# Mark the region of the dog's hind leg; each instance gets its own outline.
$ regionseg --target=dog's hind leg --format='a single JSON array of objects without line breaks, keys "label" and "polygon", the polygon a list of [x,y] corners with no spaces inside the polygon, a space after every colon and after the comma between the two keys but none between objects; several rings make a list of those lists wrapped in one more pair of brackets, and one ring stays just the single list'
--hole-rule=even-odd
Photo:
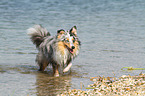
[{"label": "dog's hind leg", "polygon": [[48,63],[46,62],[39,64],[40,68],[39,67],[39,71],[44,71],[45,69],[48,65]]},{"label": "dog's hind leg", "polygon": [[53,63],[52,67],[53,65],[53,71],[54,77],[59,77],[59,70],[58,72],[59,65],[55,64],[55,66]]}]

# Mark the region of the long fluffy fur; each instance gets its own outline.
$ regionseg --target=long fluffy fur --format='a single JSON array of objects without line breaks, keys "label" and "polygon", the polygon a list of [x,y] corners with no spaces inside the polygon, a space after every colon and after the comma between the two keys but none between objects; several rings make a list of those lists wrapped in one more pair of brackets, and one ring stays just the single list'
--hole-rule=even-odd
[{"label": "long fluffy fur", "polygon": [[28,29],[28,35],[32,36],[31,37],[32,42],[37,46],[35,47],[39,47],[39,45],[43,42],[45,37],[50,36],[50,34],[47,30],[47,29],[44,28],[40,25],[36,25],[33,27]]}]

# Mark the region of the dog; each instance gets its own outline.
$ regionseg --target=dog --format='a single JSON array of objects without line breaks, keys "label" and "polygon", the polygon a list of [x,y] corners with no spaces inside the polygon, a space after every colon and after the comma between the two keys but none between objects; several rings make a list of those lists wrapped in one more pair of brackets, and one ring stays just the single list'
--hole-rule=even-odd
[{"label": "dog", "polygon": [[77,33],[77,27],[75,26],[73,26],[70,30],[66,31],[62,29],[58,30],[56,36],[51,36],[49,32],[48,32],[46,28],[45,28],[40,25],[36,25],[33,27],[28,29],[28,35],[30,35],[30,38],[34,45],[35,43],[36,47],[38,50],[39,51],[36,57],[36,61],[38,64],[40,68],[39,67],[39,71],[44,71],[46,67],[50,64],[52,65],[53,71],[54,76],[57,77],[59,76],[59,69],[61,65],[63,69],[63,72],[65,72],[69,71],[72,65],[72,60],[79,54],[81,42],[80,41],[78,38]]}]

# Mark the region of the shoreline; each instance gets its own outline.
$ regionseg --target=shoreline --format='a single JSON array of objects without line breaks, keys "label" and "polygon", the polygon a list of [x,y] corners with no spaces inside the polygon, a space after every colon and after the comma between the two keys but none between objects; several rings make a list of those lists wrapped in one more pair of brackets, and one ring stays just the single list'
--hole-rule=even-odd
[{"label": "shoreline", "polygon": [[84,91],[80,89],[74,89],[66,91],[57,95],[58,96],[75,96],[73,95],[78,96],[93,96],[95,95],[100,96],[104,95],[103,96],[107,95],[105,96],[109,96],[116,95],[114,96],[123,95],[140,96],[144,96],[145,94],[145,74],[141,74],[143,73],[140,74],[136,76],[132,76],[128,75],[129,76],[123,75],[117,79],[118,78],[112,77],[91,77],[90,80],[94,82],[93,83],[89,85],[88,86],[86,91]]}]

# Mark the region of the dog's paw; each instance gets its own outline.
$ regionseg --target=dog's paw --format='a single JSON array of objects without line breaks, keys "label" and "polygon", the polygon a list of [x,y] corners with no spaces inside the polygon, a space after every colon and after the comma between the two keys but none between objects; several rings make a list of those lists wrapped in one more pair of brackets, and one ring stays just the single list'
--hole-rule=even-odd
[{"label": "dog's paw", "polygon": [[69,69],[68,67],[64,69],[63,72],[64,73],[70,70]]},{"label": "dog's paw", "polygon": [[72,65],[72,63],[68,64],[68,66],[63,70],[63,74],[64,73],[70,70],[70,69]]},{"label": "dog's paw", "polygon": [[59,74],[54,74],[54,77],[59,77]]}]

